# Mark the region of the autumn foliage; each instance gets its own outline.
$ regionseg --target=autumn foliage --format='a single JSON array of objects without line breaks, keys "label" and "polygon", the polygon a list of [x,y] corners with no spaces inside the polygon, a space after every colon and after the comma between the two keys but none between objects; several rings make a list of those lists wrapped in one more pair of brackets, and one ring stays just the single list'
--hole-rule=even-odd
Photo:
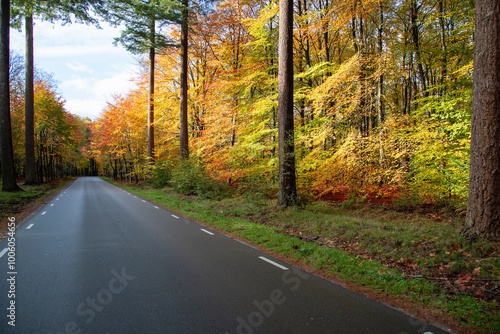
[{"label": "autumn foliage", "polygon": [[[87,175],[97,173],[97,166],[88,148],[90,141],[90,128],[91,121],[83,119],[66,111],[65,102],[57,91],[57,87],[49,75],[40,72],[34,84],[35,136],[35,152],[36,176],[38,182],[48,182],[69,175]],[[24,89],[22,70],[22,58],[13,54],[12,60],[10,93],[14,151],[14,159],[17,175],[24,176],[25,145],[24,126]]]},{"label": "autumn foliage", "polygon": [[[415,201],[448,202],[463,201],[467,195],[468,158],[470,131],[470,113],[472,80],[473,10],[470,1],[386,0],[365,0],[333,1],[300,0],[294,2],[295,144],[298,183],[301,193],[323,199],[342,200],[353,198],[383,201],[404,195]],[[224,1],[206,15],[192,13],[189,58],[189,150],[204,166],[209,178],[237,189],[262,190],[271,197],[277,195],[277,67],[278,13],[276,1]],[[137,78],[137,89],[124,96],[116,96],[93,124],[94,138],[93,149],[105,173],[131,179],[147,178],[146,147],[146,121],[147,101],[144,75]],[[179,79],[180,59],[178,47],[164,48],[157,58],[155,102],[156,158],[160,165],[179,166]],[[172,40],[180,39],[180,27],[173,26],[170,32]]]}]

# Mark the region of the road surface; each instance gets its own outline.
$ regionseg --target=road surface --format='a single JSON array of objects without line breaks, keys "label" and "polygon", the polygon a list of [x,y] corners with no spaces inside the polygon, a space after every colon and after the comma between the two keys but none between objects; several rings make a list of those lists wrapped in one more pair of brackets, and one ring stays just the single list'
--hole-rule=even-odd
[{"label": "road surface", "polygon": [[0,281],[0,333],[225,333],[231,334],[270,333],[382,333],[447,333],[441,330],[312,275],[198,224],[181,217],[97,178],[78,179],[21,226],[11,238],[0,242],[0,273],[5,278]]}]

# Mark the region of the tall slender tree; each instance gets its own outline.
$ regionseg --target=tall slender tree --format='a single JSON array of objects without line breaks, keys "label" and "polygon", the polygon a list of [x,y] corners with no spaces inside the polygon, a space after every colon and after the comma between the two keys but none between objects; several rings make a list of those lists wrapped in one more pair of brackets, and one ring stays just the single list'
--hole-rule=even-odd
[{"label": "tall slender tree", "polygon": [[10,114],[9,67],[10,39],[10,0],[1,0],[0,9],[0,155],[0,159],[2,174],[2,191],[19,191],[20,189],[17,185],[16,181],[14,165],[12,139],[11,119]]},{"label": "tall slender tree", "polygon": [[180,81],[181,85],[180,92],[180,153],[181,159],[186,159],[189,157],[188,134],[188,111],[187,113],[188,105],[188,51],[189,11],[189,0],[182,0],[182,4],[183,6],[182,11],[181,34],[181,66]]},{"label": "tall slender tree", "polygon": [[293,67],[293,0],[279,0],[279,54],[278,77],[278,125],[279,147],[279,193],[278,204],[282,206],[288,206],[295,205],[297,200],[295,158],[294,137]]},{"label": "tall slender tree", "polygon": [[155,19],[150,19],[150,37],[151,45],[149,48],[149,80],[148,103],[148,158],[150,159],[150,163],[154,161],[155,140],[154,139],[154,108],[155,76],[155,65],[156,51],[154,46],[156,38],[155,37]]},{"label": "tall slender tree", "polygon": [[26,44],[25,85],[25,157],[26,161],[25,166],[25,185],[37,184],[36,174],[35,155],[34,121],[34,64],[33,41],[33,13],[31,12],[26,15],[25,22]]},{"label": "tall slender tree", "polygon": [[472,122],[470,156],[470,174],[468,207],[463,235],[468,239],[482,238],[492,240],[500,240],[500,2],[496,0],[476,0],[475,6],[475,40],[473,86]]}]

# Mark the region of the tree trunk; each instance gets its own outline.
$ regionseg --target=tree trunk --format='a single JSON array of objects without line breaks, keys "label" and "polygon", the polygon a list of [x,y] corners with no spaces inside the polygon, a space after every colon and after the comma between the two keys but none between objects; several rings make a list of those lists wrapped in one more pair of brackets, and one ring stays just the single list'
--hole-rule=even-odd
[{"label": "tree trunk", "polygon": [[469,240],[479,239],[500,240],[500,2],[496,0],[476,0],[475,21],[475,38],[472,115],[471,122],[472,127],[471,132],[469,198],[466,220],[463,232],[464,237]]},{"label": "tree trunk", "polygon": [[148,159],[150,164],[154,163],[154,150],[155,146],[154,139],[154,104],[155,70],[155,22],[154,17],[151,21],[150,33],[151,45],[149,49],[149,58],[150,62],[149,69],[149,87],[148,110]]},{"label": "tree trunk", "polygon": [[428,96],[427,87],[427,78],[425,72],[424,73],[422,54],[420,44],[420,34],[418,25],[419,7],[416,0],[411,0],[411,32],[415,50],[415,54],[417,63],[417,67],[421,82],[421,87],[425,98]]},{"label": "tree trunk", "polygon": [[441,47],[442,51],[441,62],[441,76],[439,84],[443,87],[440,88],[441,93],[444,93],[446,89],[445,84],[447,80],[448,73],[447,64],[448,62],[446,34],[445,20],[444,5],[443,0],[438,1],[439,18],[441,33]]},{"label": "tree trunk", "polygon": [[295,205],[297,200],[295,162],[294,141],[293,78],[293,0],[279,0],[279,53],[278,86],[278,119],[279,153],[279,192],[278,205],[285,206]]},{"label": "tree trunk", "polygon": [[10,0],[0,0],[0,63],[0,146],[2,178],[2,191],[17,191],[21,190],[17,185],[16,181],[14,164],[12,140],[10,109],[9,71],[10,35]]},{"label": "tree trunk", "polygon": [[[329,24],[329,20],[325,20],[322,29],[323,27],[323,35],[325,46],[325,62],[330,62],[330,49],[329,44],[330,46],[329,37],[329,33],[330,29]],[[328,0],[327,0],[324,7],[325,15],[328,15],[328,10],[329,4]]]},{"label": "tree trunk", "polygon": [[37,184],[36,174],[35,155],[34,126],[34,65],[33,42],[33,16],[31,15],[25,17],[26,23],[26,58],[25,81],[25,157],[26,161],[25,168],[25,184],[30,185]]},{"label": "tree trunk", "polygon": [[[385,115],[383,96],[384,92],[383,90],[384,86],[384,75],[380,74],[378,79],[377,88],[377,118],[379,129],[379,163],[380,167],[383,167],[384,152],[383,143],[383,123]],[[378,1],[379,13],[378,36],[378,48],[379,56],[383,57],[383,30],[384,20],[383,7],[381,1]]]},{"label": "tree trunk", "polygon": [[180,94],[180,153],[181,159],[186,159],[189,157],[188,134],[188,111],[187,113],[188,105],[188,26],[189,12],[188,10],[189,0],[183,0],[183,4],[181,29],[181,55]]}]

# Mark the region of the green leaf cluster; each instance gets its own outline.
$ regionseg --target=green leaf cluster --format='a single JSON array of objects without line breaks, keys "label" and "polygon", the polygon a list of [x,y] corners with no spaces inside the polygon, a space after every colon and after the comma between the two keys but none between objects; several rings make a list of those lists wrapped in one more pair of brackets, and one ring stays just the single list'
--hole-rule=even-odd
[{"label": "green leaf cluster", "polygon": [[106,8],[107,12],[105,16],[106,20],[114,25],[124,27],[120,37],[115,39],[115,43],[123,46],[129,51],[136,54],[141,54],[152,47],[159,51],[163,48],[176,44],[164,33],[164,29],[170,24],[180,23],[182,6],[177,1],[165,0],[122,0],[108,2]]}]

